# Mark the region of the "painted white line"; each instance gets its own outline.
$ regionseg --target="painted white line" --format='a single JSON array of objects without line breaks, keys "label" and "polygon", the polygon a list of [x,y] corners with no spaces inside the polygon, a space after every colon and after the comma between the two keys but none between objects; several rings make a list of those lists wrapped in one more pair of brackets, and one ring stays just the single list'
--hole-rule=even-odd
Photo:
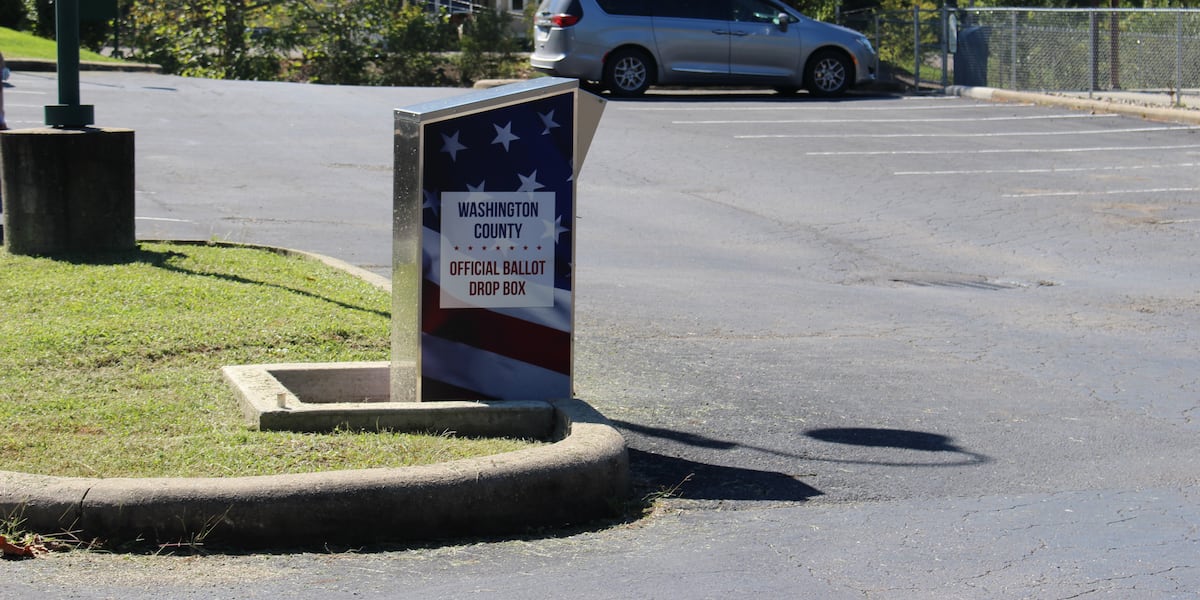
[{"label": "painted white line", "polygon": [[195,221],[191,220],[169,218],[159,217],[135,217],[135,220],[151,221],[162,222],[185,223],[196,223]]},{"label": "painted white line", "polygon": [[[965,104],[957,106],[898,106],[894,105],[878,106],[813,105],[791,104],[760,106],[702,106],[688,105],[664,107],[646,106],[627,106],[623,104],[609,103],[607,107],[615,107],[619,110],[637,112],[737,112],[760,111],[792,111],[801,112],[834,111],[841,112],[864,111],[908,111],[937,110],[944,111],[962,109],[997,108],[996,104],[989,103],[981,104]],[[1030,103],[1006,104],[1003,107],[1029,107],[1034,105]]]},{"label": "painted white line", "polygon": [[28,90],[9,88],[5,88],[7,89],[3,92],[5,96],[12,95],[40,95],[42,96],[50,94],[45,91],[32,90]]},{"label": "painted white line", "polygon": [[1018,194],[1004,194],[1000,197],[1007,198],[1061,197],[1119,195],[1161,193],[1182,192],[1199,192],[1200,188],[1153,188],[1149,189],[1123,190],[1088,191],[1035,192]]},{"label": "painted white line", "polygon": [[723,120],[671,121],[677,125],[718,125],[741,124],[829,124],[862,123],[876,124],[889,123],[948,123],[971,122],[1025,121],[1042,120],[1120,118],[1120,115],[1110,114],[1064,114],[1062,115],[1036,115],[992,117],[947,117],[920,119],[901,118],[885,119],[798,119],[776,120]]},{"label": "painted white line", "polygon": [[775,134],[753,135],[735,135],[733,139],[827,139],[860,138],[885,139],[890,138],[939,138],[1045,136],[1089,135],[1167,131],[1185,131],[1200,130],[1200,127],[1188,126],[1176,126],[1172,127],[1154,127],[1100,130],[1049,132],[1003,132],[981,133],[920,133],[898,134]]},{"label": "painted white line", "polygon": [[1073,153],[1119,151],[1125,152],[1130,151],[1179,150],[1200,148],[1200,143],[1190,145],[1144,146],[1125,146],[1045,149],[1006,149],[952,150],[908,150],[886,151],[853,151],[831,152],[805,152],[804,156],[884,156],[917,155],[925,156],[932,155],[968,155],[1013,154],[1023,153],[1036,154]]},{"label": "painted white line", "polygon": [[1170,164],[1115,166],[1079,167],[1060,167],[1033,169],[1000,169],[917,171],[898,171],[891,174],[898,176],[912,176],[971,175],[1002,174],[1046,174],[1103,171],[1117,171],[1174,168],[1191,168],[1200,167],[1200,163],[1178,163]]}]

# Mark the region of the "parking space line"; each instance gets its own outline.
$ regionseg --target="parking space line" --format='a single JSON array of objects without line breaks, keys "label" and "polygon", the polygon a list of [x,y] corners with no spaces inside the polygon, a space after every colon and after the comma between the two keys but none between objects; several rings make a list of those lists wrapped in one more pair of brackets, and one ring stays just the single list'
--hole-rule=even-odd
[{"label": "parking space line", "polygon": [[1190,126],[1164,126],[1162,127],[1153,127],[1100,130],[1049,132],[1040,131],[1036,132],[1003,132],[981,133],[920,133],[886,134],[783,134],[735,135],[733,139],[826,139],[859,138],[935,138],[1043,136],[1091,135],[1104,134],[1200,130],[1200,127]]},{"label": "parking space line", "polygon": [[1045,174],[1137,170],[1176,168],[1191,168],[1200,167],[1200,163],[1177,163],[1173,164],[1140,165],[1118,166],[1112,165],[1106,166],[1084,167],[1060,167],[1029,169],[988,169],[966,170],[937,170],[915,171],[898,171],[891,173],[896,176],[912,176],[973,175],[1002,174]]},{"label": "parking space line", "polygon": [[1027,193],[1013,194],[1001,194],[1005,198],[1061,197],[1117,195],[1181,192],[1199,192],[1200,188],[1151,188],[1147,189],[1119,190],[1085,191],[1034,192]]},{"label": "parking space line", "polygon": [[137,216],[134,220],[143,221],[168,222],[177,223],[196,223],[196,221],[192,220],[161,217],[149,217]]},{"label": "parking space line", "polygon": [[862,151],[847,151],[805,152],[804,156],[889,156],[912,155],[972,155],[1005,154],[1076,153],[1116,151],[1122,152],[1133,151],[1150,151],[1200,149],[1200,144],[1191,144],[1187,145],[1141,146],[1116,146],[1073,148],[1041,149],[987,149],[965,150],[961,149],[927,150]]}]

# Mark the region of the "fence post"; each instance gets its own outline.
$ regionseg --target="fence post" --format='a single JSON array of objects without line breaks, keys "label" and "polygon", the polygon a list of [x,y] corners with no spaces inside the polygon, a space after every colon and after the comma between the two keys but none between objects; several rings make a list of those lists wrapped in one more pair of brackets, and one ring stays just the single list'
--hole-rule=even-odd
[{"label": "fence post", "polygon": [[[876,72],[880,74],[881,62],[878,52],[882,44],[881,22],[882,18],[880,14],[876,12],[873,19],[874,27],[874,48],[876,49],[875,64]],[[894,80],[894,73],[891,78]]]},{"label": "fence post", "polygon": [[941,53],[942,71],[941,84],[944,88],[949,84],[948,75],[949,49],[950,32],[949,31],[949,16],[950,6],[943,4],[941,15]]},{"label": "fence post", "polygon": [[920,92],[920,83],[921,79],[920,74],[921,58],[920,35],[920,11],[919,4],[914,4],[913,11],[914,47],[914,86],[916,91]]},{"label": "fence post", "polygon": [[[1110,30],[1109,34],[1110,58],[1109,56],[1111,81],[1110,82],[1110,88],[1118,90],[1121,89],[1120,75],[1120,24],[1118,13],[1114,10],[1109,13]],[[1116,0],[1111,0],[1111,7],[1115,9],[1117,6]]]},{"label": "fence post", "polygon": [[1092,97],[1098,86],[1099,63],[1098,56],[1098,42],[1099,34],[1098,25],[1095,11],[1089,11],[1089,57],[1090,67],[1089,98]]},{"label": "fence post", "polygon": [[1017,22],[1017,14],[1014,10],[1010,15],[1010,82],[1009,89],[1018,90],[1016,83],[1017,79],[1017,45],[1018,41]]},{"label": "fence post", "polygon": [[1182,97],[1181,99],[1183,80],[1183,13],[1181,12],[1176,14],[1177,43],[1176,52],[1176,73],[1175,106],[1182,106]]}]

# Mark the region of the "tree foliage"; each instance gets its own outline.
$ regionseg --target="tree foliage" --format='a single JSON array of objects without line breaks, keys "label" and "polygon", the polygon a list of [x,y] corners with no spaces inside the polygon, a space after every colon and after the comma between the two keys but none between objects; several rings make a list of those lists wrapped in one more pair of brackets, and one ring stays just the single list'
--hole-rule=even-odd
[{"label": "tree foliage", "polygon": [[162,65],[165,71],[188,76],[245,79],[272,79],[278,74],[278,55],[253,36],[249,25],[251,17],[260,17],[269,4],[253,5],[250,0],[135,0],[123,18],[124,42],[132,48],[134,58]]},{"label": "tree foliage", "polygon": [[0,0],[0,26],[15,29],[25,28],[28,24],[27,15],[28,10],[24,0]]},{"label": "tree foliage", "polygon": [[834,21],[839,10],[847,10],[846,4],[859,1],[857,0],[785,0],[785,2],[799,11],[804,14],[815,19],[826,21]]},{"label": "tree foliage", "polygon": [[430,15],[417,5],[399,5],[393,0],[359,0],[355,2],[337,2],[325,7],[303,4],[293,14],[292,22],[285,27],[288,50],[299,55],[299,60],[292,59],[291,78],[327,83],[378,85],[429,85],[442,83],[445,76],[438,73],[437,52],[453,49],[457,43],[457,34],[446,14]]},{"label": "tree foliage", "polygon": [[474,14],[464,25],[464,31],[461,41],[461,52],[458,63],[461,83],[468,84],[491,73],[496,73],[501,65],[509,59],[516,48],[511,32],[511,18],[508,13],[489,11],[481,11]]},{"label": "tree foliage", "polygon": [[[422,3],[392,0],[133,0],[128,16],[121,22],[136,58],[162,65],[167,72],[193,76],[247,79],[285,79],[336,84],[373,85],[432,85],[454,83],[445,67],[458,68],[462,81],[470,81],[495,68],[494,56],[510,56],[513,45],[508,16],[481,10],[468,21],[460,41],[459,28],[447,12],[429,14]],[[443,53],[460,49],[464,52],[458,61],[450,61]]]}]

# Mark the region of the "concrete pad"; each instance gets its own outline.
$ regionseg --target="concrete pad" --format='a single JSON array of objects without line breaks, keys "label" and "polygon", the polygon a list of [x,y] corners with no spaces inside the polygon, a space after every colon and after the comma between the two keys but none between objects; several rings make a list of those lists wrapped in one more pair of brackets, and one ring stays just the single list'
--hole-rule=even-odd
[{"label": "concrete pad", "polygon": [[554,409],[548,401],[501,401],[391,402],[389,398],[389,361],[351,363],[304,363],[228,366],[222,369],[225,378],[237,390],[247,422],[258,429],[315,432],[342,428],[360,430],[387,430],[409,432],[451,432],[467,436],[549,439],[554,431]]}]

